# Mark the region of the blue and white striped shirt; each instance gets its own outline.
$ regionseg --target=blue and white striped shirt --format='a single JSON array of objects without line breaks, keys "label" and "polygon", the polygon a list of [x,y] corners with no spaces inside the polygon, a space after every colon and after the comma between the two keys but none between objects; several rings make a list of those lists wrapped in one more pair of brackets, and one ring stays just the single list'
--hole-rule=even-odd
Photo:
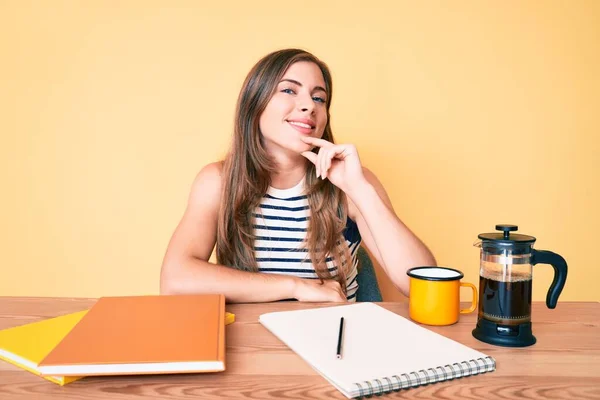
[{"label": "blue and white striped shirt", "polygon": [[[254,245],[255,256],[260,272],[278,274],[292,275],[303,278],[314,279],[318,278],[307,249],[302,247],[306,236],[310,212],[308,200],[304,190],[304,179],[294,187],[287,189],[277,189],[270,187],[251,217],[256,238]],[[350,250],[352,267],[348,270],[346,284],[348,301],[355,301],[358,287],[357,278],[357,266],[358,262],[356,254],[361,242],[361,237],[355,222],[348,218],[344,234],[345,241]],[[333,277],[338,273],[332,257],[328,256],[326,260],[326,264]]]}]

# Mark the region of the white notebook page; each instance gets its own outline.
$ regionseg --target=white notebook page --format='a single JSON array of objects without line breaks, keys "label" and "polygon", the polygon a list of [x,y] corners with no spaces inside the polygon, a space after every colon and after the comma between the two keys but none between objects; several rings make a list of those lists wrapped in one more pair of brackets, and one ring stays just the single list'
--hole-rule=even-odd
[{"label": "white notebook page", "polygon": [[[484,357],[488,357],[484,354],[431,331],[377,305],[370,303],[358,303],[360,304],[327,307],[315,309],[270,313],[261,315],[258,321],[307,362],[349,398],[358,396],[357,388],[355,384],[436,367]],[[336,359],[336,353],[340,321],[340,317],[344,317],[344,334],[342,359]]]}]

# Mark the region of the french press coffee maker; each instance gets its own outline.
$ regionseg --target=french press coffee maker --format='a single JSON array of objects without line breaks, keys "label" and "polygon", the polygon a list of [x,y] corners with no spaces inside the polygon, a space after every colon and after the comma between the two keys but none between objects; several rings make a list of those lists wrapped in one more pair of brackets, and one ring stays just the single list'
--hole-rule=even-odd
[{"label": "french press coffee maker", "polygon": [[496,345],[511,347],[523,347],[533,345],[537,340],[532,334],[531,319],[532,279],[532,266],[538,264],[550,264],[554,269],[554,278],[547,294],[546,302],[547,308],[554,309],[567,278],[567,264],[563,257],[553,252],[533,249],[536,237],[513,233],[519,228],[514,225],[496,225],[496,229],[501,232],[478,234],[479,241],[473,245],[480,248],[480,273],[478,317],[477,326],[472,332],[474,337],[484,342]]}]

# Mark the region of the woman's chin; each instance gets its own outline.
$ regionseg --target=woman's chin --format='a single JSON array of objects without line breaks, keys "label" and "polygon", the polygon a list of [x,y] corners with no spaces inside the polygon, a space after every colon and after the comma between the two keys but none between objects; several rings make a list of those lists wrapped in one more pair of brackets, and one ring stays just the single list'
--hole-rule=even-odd
[{"label": "woman's chin", "polygon": [[301,152],[308,151],[312,150],[315,146],[307,143],[305,142],[300,138],[295,144],[296,146]]},{"label": "woman's chin", "polygon": [[300,140],[295,140],[287,143],[283,146],[282,147],[288,152],[300,155],[302,153],[308,151],[310,151],[314,146],[307,144]]},{"label": "woman's chin", "polygon": [[293,138],[293,139],[284,141],[274,142],[269,142],[267,146],[267,151],[273,155],[275,155],[278,153],[282,155],[285,154],[286,158],[292,159],[298,157],[305,159],[302,155],[303,152],[311,151],[315,146],[308,144],[304,142],[299,138]]}]

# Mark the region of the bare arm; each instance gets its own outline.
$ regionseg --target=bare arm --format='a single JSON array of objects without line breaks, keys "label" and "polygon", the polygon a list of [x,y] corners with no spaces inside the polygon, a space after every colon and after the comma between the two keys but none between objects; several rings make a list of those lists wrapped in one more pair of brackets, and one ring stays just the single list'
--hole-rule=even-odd
[{"label": "bare arm", "polygon": [[216,243],[217,223],[222,182],[220,163],[212,163],[202,169],[194,181],[186,210],[171,239],[163,261],[160,279],[160,294],[207,293],[219,293],[224,294],[228,302],[265,302],[291,298],[310,301],[341,301],[337,288],[331,282],[317,287],[315,283],[295,277],[242,271],[229,267],[207,262]]},{"label": "bare arm", "polygon": [[363,171],[366,181],[350,190],[347,194],[356,210],[356,219],[363,241],[394,284],[404,295],[408,296],[409,292],[408,278],[405,272],[410,268],[416,266],[436,266],[436,260],[424,243],[410,231],[408,227],[396,216],[389,198],[385,190],[375,175],[364,167]]}]

